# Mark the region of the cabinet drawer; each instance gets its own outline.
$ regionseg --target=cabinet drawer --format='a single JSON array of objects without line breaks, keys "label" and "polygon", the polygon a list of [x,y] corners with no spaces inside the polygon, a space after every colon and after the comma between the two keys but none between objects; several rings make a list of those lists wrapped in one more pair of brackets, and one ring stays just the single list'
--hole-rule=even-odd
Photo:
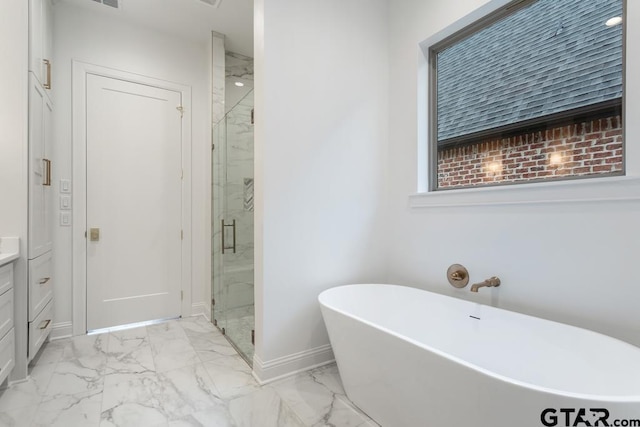
[{"label": "cabinet drawer", "polygon": [[12,329],[5,335],[0,340],[0,384],[6,379],[11,372],[15,364],[15,346],[14,329]]},{"label": "cabinet drawer", "polygon": [[13,263],[10,263],[0,268],[0,296],[5,292],[13,287]]},{"label": "cabinet drawer", "polygon": [[3,337],[9,330],[13,328],[13,288],[0,296],[0,337]]},{"label": "cabinet drawer", "polygon": [[35,356],[42,345],[48,336],[52,327],[53,303],[51,300],[36,318],[35,320],[29,323],[29,343],[28,360],[31,361]]},{"label": "cabinet drawer", "polygon": [[53,294],[52,287],[53,281],[51,276],[52,268],[52,254],[49,252],[33,260],[29,261],[29,290],[28,294],[29,310],[29,321],[33,321],[43,309],[48,302],[52,299]]}]

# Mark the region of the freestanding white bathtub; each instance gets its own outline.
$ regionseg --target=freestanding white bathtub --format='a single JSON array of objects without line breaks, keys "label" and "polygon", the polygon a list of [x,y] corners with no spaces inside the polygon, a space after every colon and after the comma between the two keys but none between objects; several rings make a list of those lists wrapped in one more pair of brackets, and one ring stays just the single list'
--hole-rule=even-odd
[{"label": "freestanding white bathtub", "polygon": [[640,348],[595,332],[408,287],[392,285],[367,285],[342,286],[323,291],[318,298],[346,393],[356,405],[384,427],[533,427],[556,426],[640,426]]}]

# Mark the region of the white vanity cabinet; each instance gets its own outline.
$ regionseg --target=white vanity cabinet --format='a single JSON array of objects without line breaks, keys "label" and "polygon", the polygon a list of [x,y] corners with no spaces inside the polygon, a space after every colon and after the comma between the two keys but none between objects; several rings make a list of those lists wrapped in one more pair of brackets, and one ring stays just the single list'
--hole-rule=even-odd
[{"label": "white vanity cabinet", "polygon": [[51,331],[53,306],[52,249],[52,234],[54,207],[52,184],[52,126],[53,104],[51,100],[52,14],[52,0],[29,0],[29,194],[28,227],[28,360],[32,360]]},{"label": "white vanity cabinet", "polygon": [[4,382],[12,370],[15,365],[15,339],[13,313],[14,300],[13,299],[13,263],[9,263],[4,265],[0,265],[0,385]]},{"label": "white vanity cabinet", "polygon": [[33,359],[51,330],[53,300],[52,258],[52,231],[53,203],[51,185],[51,163],[50,159],[51,143],[51,123],[52,105],[47,95],[31,74],[30,77],[29,108],[30,119],[29,130],[29,199],[28,294],[28,361]]},{"label": "white vanity cabinet", "polygon": [[32,260],[29,260],[28,315],[28,361],[33,359],[51,331],[53,318],[53,291],[52,268],[52,252],[50,251]]},{"label": "white vanity cabinet", "polygon": [[44,89],[51,89],[52,57],[52,5],[51,0],[29,0],[29,29],[30,33],[29,42],[29,70]]}]

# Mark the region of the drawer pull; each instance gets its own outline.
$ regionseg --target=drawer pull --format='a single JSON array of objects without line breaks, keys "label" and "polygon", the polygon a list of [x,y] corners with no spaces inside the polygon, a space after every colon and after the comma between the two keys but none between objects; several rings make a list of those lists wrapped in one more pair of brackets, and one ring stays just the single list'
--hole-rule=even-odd
[{"label": "drawer pull", "polygon": [[42,159],[44,163],[46,171],[45,174],[45,179],[43,183],[43,186],[51,186],[51,160],[47,159]]},{"label": "drawer pull", "polygon": [[[52,320],[49,319],[47,320],[42,321],[39,327],[39,329],[43,330],[47,328]],[[44,327],[43,325],[44,323]]]},{"label": "drawer pull", "polygon": [[51,278],[49,277],[44,278],[40,279],[38,283],[40,284],[44,284],[48,282]]},{"label": "drawer pull", "polygon": [[47,83],[43,84],[43,88],[47,89],[51,89],[51,63],[48,59],[44,59],[42,60],[46,67],[46,82]]}]

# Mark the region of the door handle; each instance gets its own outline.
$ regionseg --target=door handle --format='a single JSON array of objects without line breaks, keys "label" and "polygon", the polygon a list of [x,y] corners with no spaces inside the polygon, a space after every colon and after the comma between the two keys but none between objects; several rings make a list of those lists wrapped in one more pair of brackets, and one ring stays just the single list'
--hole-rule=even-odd
[{"label": "door handle", "polygon": [[45,284],[50,281],[51,278],[50,277],[47,277],[40,279],[38,283],[41,284]]},{"label": "door handle", "polygon": [[[234,219],[231,224],[225,224],[225,220],[223,218],[221,221],[222,228],[221,226],[221,240],[222,254],[224,254],[226,250],[232,250],[236,254],[236,220]],[[227,247],[225,244],[225,235],[226,227],[232,227],[233,235],[233,241],[232,246]]]},{"label": "door handle", "polygon": [[90,241],[99,241],[100,237],[100,229],[98,228],[90,228]]}]

